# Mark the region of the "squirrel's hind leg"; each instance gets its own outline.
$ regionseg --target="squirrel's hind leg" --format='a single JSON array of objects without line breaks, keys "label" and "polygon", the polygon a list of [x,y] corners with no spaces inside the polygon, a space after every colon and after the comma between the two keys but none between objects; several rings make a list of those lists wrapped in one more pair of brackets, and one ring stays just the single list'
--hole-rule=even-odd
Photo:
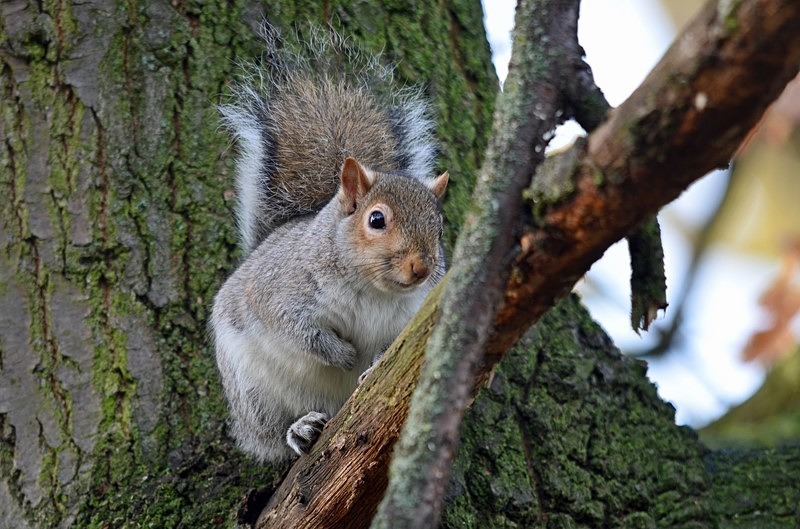
[{"label": "squirrel's hind leg", "polygon": [[310,412],[291,424],[286,435],[286,441],[290,448],[299,455],[307,454],[320,435],[324,426],[329,419],[328,415],[318,412]]}]

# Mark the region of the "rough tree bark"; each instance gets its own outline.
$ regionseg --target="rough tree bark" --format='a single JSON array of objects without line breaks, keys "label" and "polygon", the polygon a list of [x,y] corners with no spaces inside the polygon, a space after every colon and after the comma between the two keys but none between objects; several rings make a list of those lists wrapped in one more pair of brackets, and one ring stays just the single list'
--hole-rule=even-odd
[{"label": "rough tree bark", "polygon": [[0,527],[201,527],[233,524],[236,507],[248,490],[273,487],[282,469],[258,468],[234,451],[224,432],[226,409],[204,328],[212,297],[237,260],[232,211],[232,180],[230,142],[220,131],[215,105],[236,70],[236,59],[257,57],[263,50],[253,29],[265,13],[273,23],[288,27],[293,20],[331,21],[368,48],[398,63],[399,82],[423,82],[434,100],[441,124],[442,162],[454,175],[446,214],[458,223],[483,151],[496,88],[478,2],[353,2],[105,0],[39,2],[16,0],[0,2],[0,185],[5,199],[0,200]]}]

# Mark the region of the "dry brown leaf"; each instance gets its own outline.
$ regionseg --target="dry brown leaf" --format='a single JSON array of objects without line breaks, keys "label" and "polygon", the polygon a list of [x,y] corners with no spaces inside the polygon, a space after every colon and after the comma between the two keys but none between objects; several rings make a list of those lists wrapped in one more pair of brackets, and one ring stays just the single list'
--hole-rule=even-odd
[{"label": "dry brown leaf", "polygon": [[800,268],[800,237],[788,244],[781,260],[781,269],[773,284],[760,296],[759,303],[765,310],[772,320],[771,328],[754,333],[741,355],[747,361],[757,360],[768,365],[783,357],[787,353],[793,350],[797,341],[790,327],[791,321],[800,310],[800,287],[795,280],[796,273]]}]

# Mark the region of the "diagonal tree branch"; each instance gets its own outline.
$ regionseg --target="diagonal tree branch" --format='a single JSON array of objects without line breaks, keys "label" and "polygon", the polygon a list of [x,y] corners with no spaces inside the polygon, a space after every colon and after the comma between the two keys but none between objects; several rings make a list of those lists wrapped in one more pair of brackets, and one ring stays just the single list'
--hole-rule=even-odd
[{"label": "diagonal tree branch", "polygon": [[[522,220],[507,229],[517,237],[513,253],[505,256],[511,267],[500,307],[485,343],[485,355],[478,369],[478,379],[486,378],[497,361],[537,319],[565,293],[610,244],[627,235],[709,170],[726,164],[738,145],[786,84],[796,75],[800,61],[800,4],[793,0],[711,1],[673,45],[641,87],[570,155],[573,161],[562,165],[546,190],[539,177],[527,194],[535,199],[527,216],[517,212]],[[435,290],[423,310],[391,349],[365,385],[359,389],[326,428],[311,454],[295,464],[260,519],[258,527],[318,527],[324,519],[326,527],[367,527],[386,488],[389,457],[408,412],[408,400],[417,380],[423,350],[439,313],[440,288]]]},{"label": "diagonal tree branch", "polygon": [[547,142],[545,136],[558,124],[556,116],[564,115],[565,81],[572,77],[568,64],[583,65],[577,38],[579,0],[521,0],[517,6],[513,36],[514,46],[504,90],[497,98],[492,135],[473,195],[473,209],[467,217],[458,240],[448,284],[443,293],[441,315],[425,352],[425,362],[418,386],[414,392],[409,415],[391,464],[389,486],[371,528],[424,528],[437,526],[465,409],[473,394],[475,375],[481,363],[497,307],[502,298],[509,271],[509,260],[519,232],[524,190],[542,159]]},{"label": "diagonal tree branch", "polygon": [[576,191],[566,198],[546,207],[538,203],[535,224],[521,236],[522,243],[506,292],[505,303],[496,320],[495,339],[490,341],[487,354],[500,357],[532,323],[575,283],[608,246],[637,227],[643,220],[679,195],[692,182],[714,168],[727,166],[737,146],[797,72],[800,59],[800,4],[787,0],[744,0],[738,3],[710,1],[676,40],[662,59],[633,95],[610,114],[609,119],[590,136],[580,158],[563,183]]}]

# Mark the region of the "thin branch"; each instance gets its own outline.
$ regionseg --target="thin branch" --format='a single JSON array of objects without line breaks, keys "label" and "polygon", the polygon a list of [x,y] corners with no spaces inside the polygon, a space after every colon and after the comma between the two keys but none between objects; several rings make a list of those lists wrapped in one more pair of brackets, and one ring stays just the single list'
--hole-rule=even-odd
[{"label": "thin branch", "polygon": [[[655,319],[658,310],[663,310],[667,308],[666,279],[664,269],[662,240],[657,216],[653,216],[638,229],[627,237],[632,271],[630,284],[631,288],[631,322],[633,330],[638,333],[640,329],[647,331],[651,322]],[[583,59],[584,53],[577,40],[577,19],[569,37],[575,43],[569,47],[573,50],[573,56],[566,61],[572,63],[571,74],[563,83],[565,92],[573,117],[587,132],[591,132],[605,120],[611,107],[596,84],[590,67]]]}]

